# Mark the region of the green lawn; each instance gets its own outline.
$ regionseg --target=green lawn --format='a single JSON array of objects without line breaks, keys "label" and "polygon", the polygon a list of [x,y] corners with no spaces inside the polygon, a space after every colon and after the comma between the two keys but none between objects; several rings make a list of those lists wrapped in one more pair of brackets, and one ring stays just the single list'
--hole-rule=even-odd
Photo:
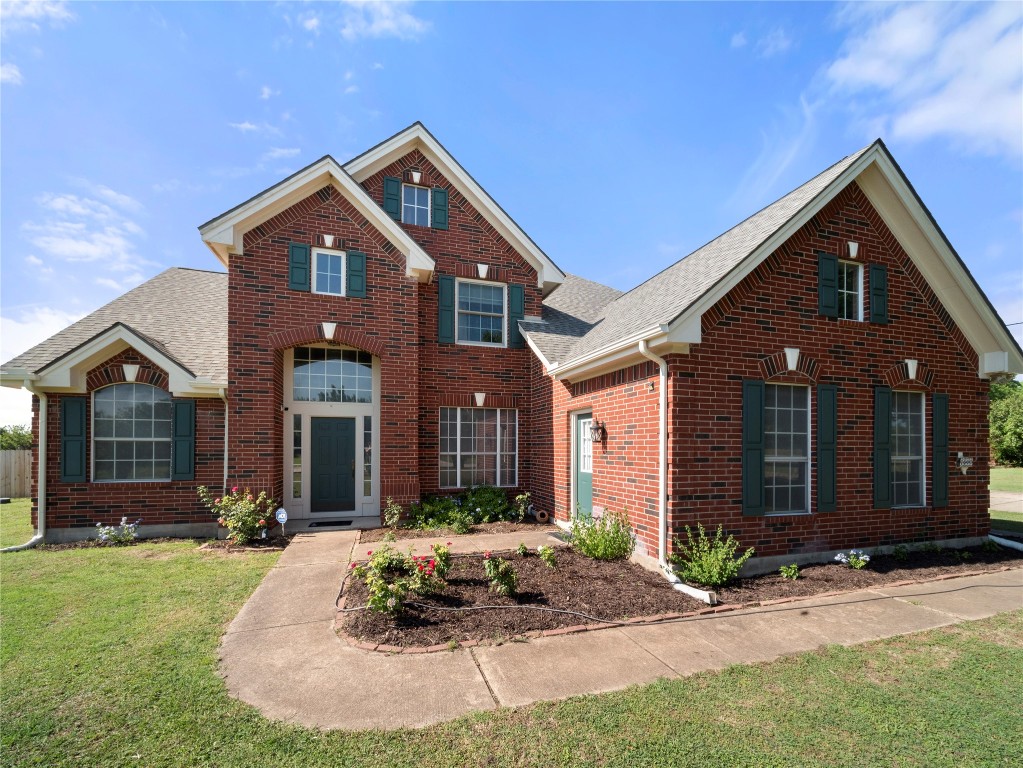
[{"label": "green lawn", "polygon": [[998,491],[1018,493],[1023,494],[1023,467],[1016,468],[1012,467],[996,467],[991,469],[989,488],[993,491]]},{"label": "green lawn", "polygon": [[31,523],[31,500],[23,498],[11,500],[9,504],[0,505],[0,548],[22,544],[31,539],[34,534],[34,530]]},{"label": "green lawn", "polygon": [[1018,513],[992,510],[990,513],[992,529],[1001,530],[1023,535],[1023,513]]},{"label": "green lawn", "polygon": [[[1019,712],[1023,658],[1023,612],[849,649],[838,647],[755,666],[745,666],[608,694],[476,715],[420,731],[324,733],[266,721],[255,710],[228,697],[216,672],[218,640],[225,626],[278,557],[272,553],[228,556],[199,551],[193,542],[182,541],[113,549],[36,550],[0,555],[3,582],[0,663],[3,682],[0,746],[4,764],[24,766],[302,766],[509,766],[542,765],[940,766],[1017,764],[1023,728]],[[338,691],[358,707],[359,691]]]}]

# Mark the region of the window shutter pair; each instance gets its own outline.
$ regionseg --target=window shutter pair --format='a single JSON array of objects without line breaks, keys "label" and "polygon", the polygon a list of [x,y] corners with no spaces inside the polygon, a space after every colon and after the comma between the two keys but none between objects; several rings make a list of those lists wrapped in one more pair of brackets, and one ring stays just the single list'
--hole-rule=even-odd
[{"label": "window shutter pair", "polygon": [[[889,387],[875,387],[873,471],[873,485],[874,507],[880,509],[888,509],[892,507],[891,484],[891,407],[892,393]],[[948,394],[937,393],[932,396],[932,468],[931,507],[945,507],[949,504],[948,473],[949,448],[948,443],[949,405]]]},{"label": "window shutter pair", "polygon": [[[838,301],[838,259],[835,255],[818,252],[818,287],[819,315],[836,318],[839,312]],[[870,264],[868,276],[870,292],[869,319],[870,323],[886,324],[888,320],[888,301],[887,268],[882,264]]]},{"label": "window shutter pair", "polygon": [[[289,289],[308,292],[311,288],[312,257],[311,248],[308,244],[292,242],[289,246]],[[345,251],[346,279],[346,296],[356,298],[366,298],[366,254],[356,251]]]},{"label": "window shutter pair", "polygon": [[[448,230],[449,197],[448,190],[443,188],[435,187],[430,190],[431,204],[431,227],[437,229]],[[396,177],[384,177],[383,209],[394,220],[400,222],[402,218],[401,179]]]},{"label": "window shutter pair", "polygon": [[[764,422],[765,381],[743,381],[742,437],[742,511],[744,515],[764,515],[766,511],[764,499],[764,478],[765,455]],[[815,457],[817,472],[817,512],[834,512],[837,507],[836,479],[837,461],[837,385],[819,385],[817,389],[817,418],[816,449],[810,455]]]},{"label": "window shutter pair", "polygon": [[[87,462],[87,397],[61,397],[61,431],[60,470],[60,482],[86,482],[88,477]],[[195,465],[195,400],[173,400],[172,435],[172,480],[193,480]]]},{"label": "window shutter pair", "polygon": [[[439,343],[455,343],[456,310],[455,305],[456,281],[453,275],[438,275],[438,326],[437,339]],[[508,288],[508,347],[513,348],[523,348],[525,341],[517,323],[524,318],[524,286],[512,283]]]}]

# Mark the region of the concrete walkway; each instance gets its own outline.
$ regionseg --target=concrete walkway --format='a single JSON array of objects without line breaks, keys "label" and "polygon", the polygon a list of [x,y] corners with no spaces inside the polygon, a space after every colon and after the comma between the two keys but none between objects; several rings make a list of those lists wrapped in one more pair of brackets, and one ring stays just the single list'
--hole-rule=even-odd
[{"label": "concrete walkway", "polygon": [[[221,642],[221,670],[231,695],[258,708],[266,717],[324,729],[347,729],[421,727],[475,711],[612,690],[665,678],[675,678],[734,664],[764,661],[829,644],[848,645],[1023,609],[1023,569],[910,586],[866,590],[852,594],[655,625],[617,628],[451,652],[393,656],[353,649],[334,634],[335,599],[358,534],[346,531],[298,535],[236,617]],[[508,549],[526,537],[508,533],[499,542],[488,536],[483,548]],[[427,547],[434,541],[427,539],[416,542]],[[469,542],[459,539],[460,551]]]},{"label": "concrete walkway", "polygon": [[990,510],[1023,513],[1023,494],[1011,492],[990,491]]}]

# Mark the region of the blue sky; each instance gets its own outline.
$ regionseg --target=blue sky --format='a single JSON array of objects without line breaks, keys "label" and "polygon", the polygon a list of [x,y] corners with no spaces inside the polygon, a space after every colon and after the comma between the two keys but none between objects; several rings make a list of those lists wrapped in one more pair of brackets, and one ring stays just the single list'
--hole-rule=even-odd
[{"label": "blue sky", "polygon": [[[632,287],[843,157],[882,136],[945,232],[1007,323],[1023,322],[1023,8],[1022,4],[598,3],[25,3],[5,0],[0,7],[0,221],[0,359],[9,358],[167,267],[220,268],[195,228],[326,153],[344,161],[419,119],[563,269],[624,289]],[[0,393],[0,423],[28,422],[25,396],[6,390]]]}]

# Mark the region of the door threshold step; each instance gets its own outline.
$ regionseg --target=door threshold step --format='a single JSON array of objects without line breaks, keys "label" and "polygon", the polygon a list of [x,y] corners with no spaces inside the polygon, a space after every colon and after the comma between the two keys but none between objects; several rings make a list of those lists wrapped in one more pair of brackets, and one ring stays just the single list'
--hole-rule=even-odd
[{"label": "door threshold step", "polygon": [[349,527],[353,524],[353,520],[348,519],[346,520],[329,520],[315,521],[308,523],[308,528],[333,527]]}]

